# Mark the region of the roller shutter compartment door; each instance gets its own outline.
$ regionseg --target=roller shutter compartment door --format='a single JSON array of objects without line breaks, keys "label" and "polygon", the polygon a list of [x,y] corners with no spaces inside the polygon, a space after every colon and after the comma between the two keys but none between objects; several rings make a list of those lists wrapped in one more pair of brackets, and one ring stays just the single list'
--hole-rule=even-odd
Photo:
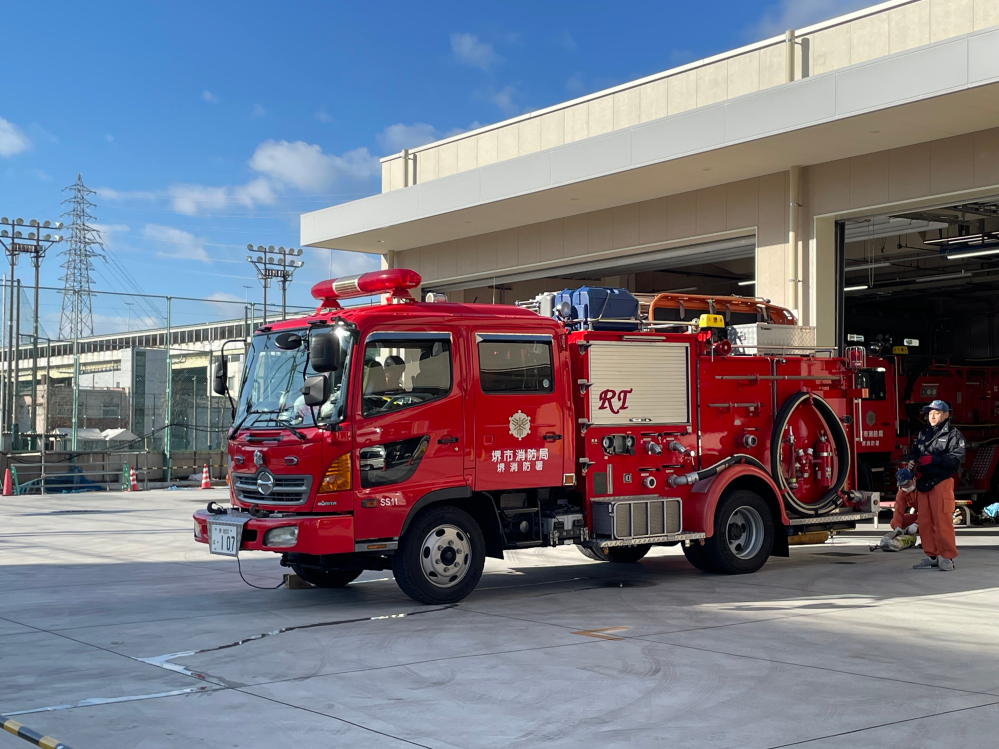
[{"label": "roller shutter compartment door", "polygon": [[603,342],[593,342],[588,352],[589,362],[589,421],[594,425],[688,424],[690,420],[689,401],[689,348],[687,344],[658,342]]}]

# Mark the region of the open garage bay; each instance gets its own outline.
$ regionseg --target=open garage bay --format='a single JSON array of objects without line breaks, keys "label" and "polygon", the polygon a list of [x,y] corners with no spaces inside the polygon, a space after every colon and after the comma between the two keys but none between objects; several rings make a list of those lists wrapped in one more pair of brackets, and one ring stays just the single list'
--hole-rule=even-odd
[{"label": "open garage bay", "polygon": [[[870,553],[867,544],[876,531],[855,532],[824,545],[792,548],[791,559],[773,559],[755,576],[723,577],[696,572],[677,549],[658,549],[634,566],[591,562],[571,547],[509,553],[506,561],[489,560],[480,588],[456,607],[425,607],[403,596],[388,573],[367,573],[343,590],[257,590],[242,582],[235,560],[212,557],[192,539],[190,513],[222,490],[3,499],[0,539],[0,713],[78,749],[149,747],[374,747],[641,746],[780,747],[979,747],[992,744],[999,715],[999,651],[994,628],[999,610],[999,535],[979,528],[959,532],[959,567],[953,575],[911,570],[920,552]],[[274,586],[283,579],[276,555],[243,555],[242,574],[255,585]],[[0,748],[27,746],[20,739],[0,733]]]}]

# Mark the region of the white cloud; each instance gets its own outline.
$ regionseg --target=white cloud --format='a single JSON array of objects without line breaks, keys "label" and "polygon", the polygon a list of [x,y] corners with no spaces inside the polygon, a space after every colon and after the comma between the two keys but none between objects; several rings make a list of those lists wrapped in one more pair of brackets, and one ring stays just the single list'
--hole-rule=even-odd
[{"label": "white cloud", "polygon": [[788,29],[797,29],[819,21],[826,20],[871,5],[871,0],[780,0],[778,3],[768,6],[759,21],[749,27],[746,31],[747,36],[756,39],[781,35]]},{"label": "white cloud", "polygon": [[14,124],[0,117],[0,157],[9,157],[30,149],[32,144],[26,135]]},{"label": "white cloud", "polygon": [[188,232],[172,227],[150,224],[144,226],[143,235],[148,240],[165,243],[169,248],[157,249],[155,254],[159,257],[186,259],[204,262],[210,262],[210,258],[204,248],[205,241]]},{"label": "white cloud", "polygon": [[442,138],[441,132],[431,125],[424,123],[416,123],[409,125],[398,123],[388,127],[375,137],[385,153],[394,153],[406,148],[411,148],[426,144]]},{"label": "white cloud", "polygon": [[556,36],[555,43],[567,51],[572,51],[576,49],[577,43],[568,31],[564,31]]},{"label": "white cloud", "polygon": [[366,180],[380,173],[380,165],[378,159],[371,155],[366,148],[358,148],[340,155],[324,153],[320,146],[299,141],[294,142],[266,140],[258,146],[249,163],[252,169],[267,176],[274,182],[301,190],[317,190],[326,188],[341,179]]},{"label": "white cloud", "polygon": [[254,105],[254,106],[250,114],[251,119],[259,118],[265,116],[266,112],[263,106],[258,103]]},{"label": "white cloud", "polygon": [[204,90],[201,95],[202,101],[212,104],[218,104],[220,101],[220,97],[207,90]]},{"label": "white cloud", "polygon": [[494,65],[502,63],[504,59],[494,51],[492,44],[480,41],[477,36],[469,33],[451,33],[450,38],[451,48],[456,60],[460,63],[488,71]]},{"label": "white cloud", "polygon": [[121,235],[129,233],[130,227],[124,224],[104,224],[96,223],[91,226],[99,232],[102,242],[107,246],[112,246],[118,243],[118,239]]},{"label": "white cloud", "polygon": [[264,178],[256,178],[244,185],[213,187],[194,184],[177,184],[169,187],[168,192],[174,210],[185,215],[193,215],[221,210],[234,205],[240,205],[250,208],[260,205],[271,205],[276,201],[269,181]]},{"label": "white cloud", "polygon": [[334,117],[326,112],[325,110],[321,109],[314,113],[314,117],[321,122],[326,123],[330,123],[334,121]]},{"label": "white cloud", "polygon": [[158,197],[156,193],[149,191],[121,191],[108,187],[98,187],[94,189],[100,197],[110,200],[154,200]]},{"label": "white cloud", "polygon": [[520,107],[514,101],[514,97],[518,95],[516,88],[512,85],[508,85],[501,90],[493,93],[490,97],[491,102],[496,105],[505,116],[514,116],[520,112]]},{"label": "white cloud", "polygon": [[457,127],[450,129],[445,133],[445,137],[449,138],[453,136],[481,128],[483,124],[476,120],[475,120],[469,124],[467,128]]}]

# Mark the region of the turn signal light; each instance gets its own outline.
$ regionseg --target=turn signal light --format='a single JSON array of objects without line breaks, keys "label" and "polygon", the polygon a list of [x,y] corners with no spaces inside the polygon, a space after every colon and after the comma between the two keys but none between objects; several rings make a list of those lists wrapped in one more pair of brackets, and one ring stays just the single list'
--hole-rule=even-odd
[{"label": "turn signal light", "polygon": [[321,493],[351,490],[351,468],[350,453],[348,452],[340,456],[331,463],[322,480],[319,491]]}]

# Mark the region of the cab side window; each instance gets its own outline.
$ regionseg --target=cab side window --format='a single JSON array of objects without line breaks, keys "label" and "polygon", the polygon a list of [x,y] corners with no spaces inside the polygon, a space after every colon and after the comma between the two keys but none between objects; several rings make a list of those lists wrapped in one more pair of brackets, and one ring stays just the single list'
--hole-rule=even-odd
[{"label": "cab side window", "polygon": [[408,338],[392,339],[379,337],[375,340],[369,340],[365,347],[362,366],[362,416],[367,418],[430,402],[444,397],[450,392],[452,380],[451,345],[447,338],[425,340]]},{"label": "cab side window", "polygon": [[552,357],[552,342],[550,337],[524,338],[483,334],[478,337],[479,376],[482,392],[488,394],[540,394],[554,392]]}]

